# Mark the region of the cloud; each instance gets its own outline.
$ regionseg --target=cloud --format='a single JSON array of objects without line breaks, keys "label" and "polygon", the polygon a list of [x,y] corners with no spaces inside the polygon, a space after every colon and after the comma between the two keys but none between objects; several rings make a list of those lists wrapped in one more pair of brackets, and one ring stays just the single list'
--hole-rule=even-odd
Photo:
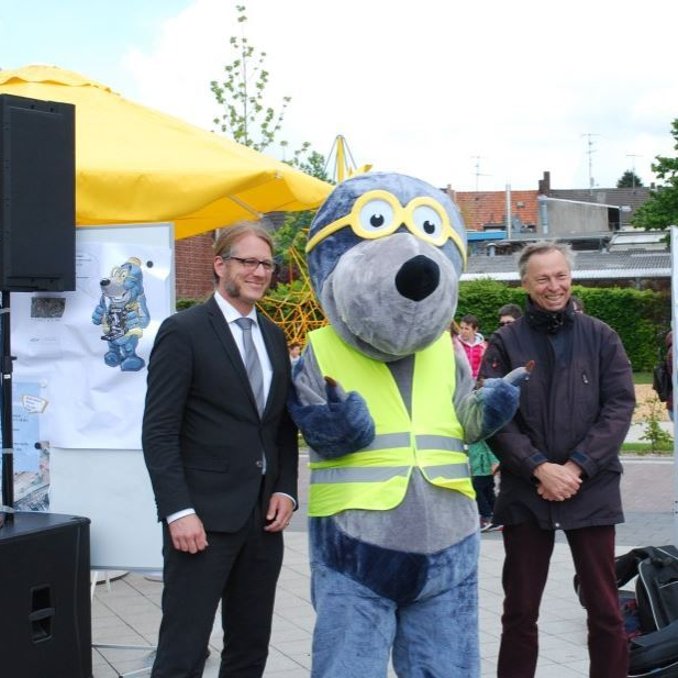
[{"label": "cloud", "polygon": [[673,154],[670,126],[678,111],[678,87],[674,86],[673,29],[678,13],[675,3],[649,0],[639,12],[637,4],[600,0],[596,3],[574,0],[547,15],[542,2],[519,0],[509,3],[447,3],[436,0],[420,0],[416,3],[352,0],[332,4],[308,0],[255,0],[247,8],[248,22],[239,26],[233,5],[219,0],[196,0],[166,21],[149,49],[129,49],[124,60],[136,99],[209,129],[219,108],[209,89],[209,80],[221,78],[223,66],[234,59],[228,39],[244,30],[253,47],[265,51],[270,80],[267,102],[278,109],[283,96],[292,96],[282,131],[293,148],[307,139],[317,151],[327,155],[337,134],[345,134],[357,163],[371,162],[376,169],[403,171],[442,186],[449,183],[459,190],[502,189],[508,181],[516,189],[535,188],[544,170],[551,170],[554,188],[588,187],[590,159],[596,184],[611,186],[632,164],[645,183],[651,181],[650,164],[657,154]]}]

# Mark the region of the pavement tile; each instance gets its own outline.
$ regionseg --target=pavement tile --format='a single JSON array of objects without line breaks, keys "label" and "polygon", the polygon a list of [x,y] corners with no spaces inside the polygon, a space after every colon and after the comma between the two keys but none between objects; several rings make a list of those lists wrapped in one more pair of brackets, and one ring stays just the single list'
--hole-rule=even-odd
[{"label": "pavement tile", "polygon": [[[275,607],[270,655],[264,678],[308,678],[314,614],[310,601],[310,572],[305,517],[296,514],[291,530],[285,534],[286,550]],[[536,678],[581,678],[588,675],[585,613],[574,594],[572,583],[574,571],[569,549],[562,534],[557,536],[540,619],[540,654]],[[672,511],[675,483],[673,460],[626,459],[622,487],[627,523],[617,527],[617,553],[622,554],[635,546],[660,545],[677,541],[677,520]],[[92,607],[93,642],[142,645],[155,643],[160,619],[161,582],[147,578],[144,573],[131,572],[120,578],[96,586]],[[500,620],[502,608],[501,571],[503,560],[503,548],[501,532],[482,534],[479,568],[479,611],[482,678],[494,678],[501,630]],[[142,669],[153,656],[145,649],[99,649],[93,648],[93,678],[111,678],[123,673]],[[218,612],[210,642],[212,652],[206,663],[204,678],[217,678],[221,643],[220,616]],[[388,676],[395,676],[393,669],[389,668]]]}]

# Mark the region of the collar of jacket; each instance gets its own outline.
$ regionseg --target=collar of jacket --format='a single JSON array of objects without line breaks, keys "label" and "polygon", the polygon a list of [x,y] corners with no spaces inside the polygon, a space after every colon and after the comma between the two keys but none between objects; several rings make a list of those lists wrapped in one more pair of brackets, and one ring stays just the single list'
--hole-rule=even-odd
[{"label": "collar of jacket", "polygon": [[535,329],[544,333],[555,334],[565,327],[572,324],[576,315],[573,306],[572,301],[568,300],[566,307],[562,310],[554,312],[547,311],[538,306],[529,297],[526,306],[526,311],[525,315],[528,324]]}]

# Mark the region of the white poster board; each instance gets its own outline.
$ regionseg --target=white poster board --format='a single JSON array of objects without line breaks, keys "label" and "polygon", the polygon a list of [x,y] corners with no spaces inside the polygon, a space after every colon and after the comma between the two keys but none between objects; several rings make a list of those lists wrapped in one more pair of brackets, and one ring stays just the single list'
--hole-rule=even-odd
[{"label": "white poster board", "polygon": [[[17,358],[14,364],[13,410],[15,447],[22,450],[21,466],[38,472],[36,484],[49,485],[49,512],[87,516],[91,521],[91,566],[96,569],[161,569],[161,528],[157,521],[152,489],[141,452],[141,429],[148,357],[160,322],[175,309],[173,256],[174,237],[172,224],[141,224],[130,226],[101,226],[76,229],[76,291],[63,293],[17,293],[12,295],[12,352]],[[104,278],[117,281],[129,273],[123,265],[130,262],[141,269],[148,321],[139,331],[136,345],[118,345],[115,325],[118,297],[102,295]],[[98,322],[97,309],[106,311],[106,322]],[[46,450],[49,462],[47,470],[42,468]],[[31,463],[30,454],[42,456]],[[19,469],[22,478],[32,475]],[[137,302],[135,314],[143,314]]]}]

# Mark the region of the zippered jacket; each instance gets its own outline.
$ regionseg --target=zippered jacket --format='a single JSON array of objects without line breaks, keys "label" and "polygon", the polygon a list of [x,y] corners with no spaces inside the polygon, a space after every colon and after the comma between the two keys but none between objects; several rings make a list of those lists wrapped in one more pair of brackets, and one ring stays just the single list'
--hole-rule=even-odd
[{"label": "zippered jacket", "polygon": [[[528,301],[527,315],[493,333],[480,370],[481,378],[499,377],[531,360],[536,362],[529,380],[522,385],[519,410],[513,420],[488,441],[501,464],[501,483],[495,511],[497,522],[513,525],[533,519],[544,529],[570,529],[623,522],[620,488],[621,465],[619,451],[628,431],[635,404],[631,367],[619,337],[608,325],[590,316],[573,312],[570,305],[561,314],[552,314],[551,325],[545,324],[534,306]],[[533,474],[536,467],[546,461],[562,464],[570,459],[583,470],[582,484],[576,495],[563,502],[545,501],[537,494],[537,481]]]}]

